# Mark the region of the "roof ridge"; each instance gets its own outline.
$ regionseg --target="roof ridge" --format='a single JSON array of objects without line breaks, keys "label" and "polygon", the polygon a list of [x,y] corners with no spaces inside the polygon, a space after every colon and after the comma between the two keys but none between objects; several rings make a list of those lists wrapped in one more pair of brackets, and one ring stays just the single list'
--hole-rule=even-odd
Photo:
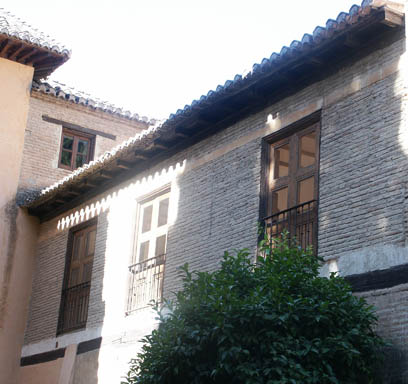
[{"label": "roof ridge", "polygon": [[49,79],[47,80],[34,80],[32,86],[33,90],[41,93],[54,96],[54,97],[73,102],[73,103],[114,115],[134,121],[138,121],[146,123],[150,125],[155,125],[160,120],[153,118],[139,115],[139,114],[119,107],[112,103],[91,95],[90,93],[79,90],[72,86],[70,86],[55,80]]}]

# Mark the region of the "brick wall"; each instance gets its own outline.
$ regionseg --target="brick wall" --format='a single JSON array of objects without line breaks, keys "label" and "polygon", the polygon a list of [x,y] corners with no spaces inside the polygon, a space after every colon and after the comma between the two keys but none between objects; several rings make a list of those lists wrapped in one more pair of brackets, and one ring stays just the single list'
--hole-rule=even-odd
[{"label": "brick wall", "polygon": [[405,91],[402,77],[395,74],[324,110],[322,120],[320,171],[319,225],[319,252],[321,256],[328,258],[332,256],[348,258],[353,250],[387,244],[403,246],[405,242],[404,213],[405,187],[408,176],[408,154],[401,146],[405,128],[405,117],[402,111]]},{"label": "brick wall", "polygon": [[[56,335],[61,294],[64,274],[59,271],[64,270],[68,236],[68,232],[66,231],[58,234],[39,243],[37,250],[38,257],[35,270],[34,271],[33,286],[26,330],[25,343],[29,343],[33,340],[38,340],[38,335],[52,337]],[[47,255],[44,258],[40,255]]]},{"label": "brick wall", "polygon": [[403,284],[398,286],[391,288],[361,293],[357,295],[364,298],[368,301],[367,302],[375,307],[378,320],[377,332],[391,345],[385,349],[385,360],[382,374],[384,377],[384,383],[395,383],[404,384],[408,382],[408,330],[407,326],[408,318],[408,284]]},{"label": "brick wall", "polygon": [[58,167],[61,140],[62,126],[42,120],[43,115],[66,122],[78,125],[82,127],[116,135],[116,140],[96,135],[94,159],[147,127],[146,123],[121,118],[99,111],[94,111],[82,106],[58,99],[52,96],[45,95],[33,90],[31,98],[25,137],[23,158],[20,176],[20,188],[33,190],[45,187],[68,175],[70,171]]},{"label": "brick wall", "polygon": [[[212,270],[218,267],[224,250],[245,247],[256,249],[261,165],[261,142],[266,135],[317,110],[322,108],[319,225],[319,253],[326,258],[335,258],[346,273],[356,273],[357,264],[366,271],[380,259],[387,259],[382,265],[386,267],[392,264],[382,246],[401,248],[405,243],[406,173],[408,153],[401,143],[405,126],[404,96],[405,92],[402,76],[398,72],[398,57],[404,50],[405,42],[401,40],[341,70],[337,73],[194,145],[110,192],[87,203],[88,206],[110,195],[112,203],[107,216],[98,223],[99,250],[95,254],[93,277],[88,323],[87,328],[102,326],[116,336],[115,340],[127,340],[125,327],[136,328],[143,319],[142,315],[125,316],[127,265],[130,261],[134,225],[131,220],[137,198],[167,183],[172,185],[172,204],[176,206],[175,218],[169,228],[164,292],[166,297],[181,286],[177,268],[188,261],[192,269]],[[57,248],[64,245],[57,243],[58,223],[73,211],[42,225],[36,278],[34,282],[29,324],[25,341],[29,343],[56,336],[50,324],[42,330],[38,323],[55,324],[52,319],[36,314],[33,308],[58,307],[59,303],[41,301],[41,286],[46,278],[47,268],[43,269],[52,253],[58,253]],[[60,262],[50,267],[61,280],[64,272]],[[277,113],[279,117],[270,124],[270,115]],[[178,164],[183,164],[179,172],[172,172]]]}]

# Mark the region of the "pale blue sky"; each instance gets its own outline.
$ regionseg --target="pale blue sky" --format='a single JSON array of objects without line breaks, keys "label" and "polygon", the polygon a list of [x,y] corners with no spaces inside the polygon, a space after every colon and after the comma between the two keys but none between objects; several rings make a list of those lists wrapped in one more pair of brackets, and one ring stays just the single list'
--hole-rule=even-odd
[{"label": "pale blue sky", "polygon": [[349,0],[295,0],[287,1],[265,0],[202,0],[72,0],[2,0],[0,6],[60,41],[72,50],[72,58],[53,74],[52,78],[142,115],[163,118],[219,85],[252,67],[252,63],[259,62],[295,39],[299,40],[304,33],[311,33],[318,24],[324,26],[327,18],[334,18],[342,11],[348,11],[354,2]]}]

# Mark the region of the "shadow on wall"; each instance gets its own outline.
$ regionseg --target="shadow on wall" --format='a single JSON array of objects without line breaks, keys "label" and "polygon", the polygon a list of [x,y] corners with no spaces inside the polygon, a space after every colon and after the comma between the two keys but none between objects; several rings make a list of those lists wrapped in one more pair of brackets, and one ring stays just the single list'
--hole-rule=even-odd
[{"label": "shadow on wall", "polygon": [[[382,80],[323,110],[322,117],[319,207],[319,254],[336,265],[341,275],[361,274],[378,269],[386,269],[399,264],[408,263],[408,249],[404,248],[406,243],[406,218],[408,174],[408,136],[404,111],[405,93],[404,73],[399,72],[391,75]],[[385,364],[382,374],[386,384],[408,383],[408,333],[406,332],[408,315],[408,285],[397,285],[390,288],[365,292],[358,295],[363,297],[376,308],[378,319],[378,333],[393,345],[386,350]],[[392,247],[395,251],[389,252]]]}]

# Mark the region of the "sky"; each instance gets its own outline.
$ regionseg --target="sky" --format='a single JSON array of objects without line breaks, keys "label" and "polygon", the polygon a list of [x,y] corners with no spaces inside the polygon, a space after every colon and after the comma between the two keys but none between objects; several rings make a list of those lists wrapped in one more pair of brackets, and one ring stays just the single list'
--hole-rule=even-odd
[{"label": "sky", "polygon": [[324,26],[328,18],[336,18],[341,11],[348,11],[355,1],[345,0],[200,0],[73,0],[69,1],[53,0],[1,0],[0,6],[60,42],[72,51],[71,58],[51,75],[51,79],[55,80],[136,113],[153,118],[163,119],[228,80],[251,69],[254,63],[258,63],[294,40],[300,40],[304,33],[312,33],[316,25]]}]

